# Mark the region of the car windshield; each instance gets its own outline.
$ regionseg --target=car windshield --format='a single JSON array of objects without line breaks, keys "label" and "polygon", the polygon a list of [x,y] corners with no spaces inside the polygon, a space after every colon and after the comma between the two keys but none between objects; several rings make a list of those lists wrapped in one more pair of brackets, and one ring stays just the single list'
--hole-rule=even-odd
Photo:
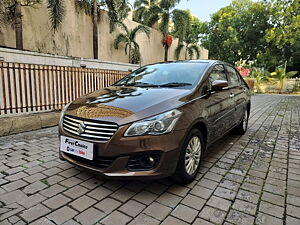
[{"label": "car windshield", "polygon": [[204,70],[208,63],[194,62],[181,62],[179,63],[166,63],[150,65],[140,68],[133,72],[114,84],[116,86],[126,86],[149,87],[182,87],[189,88],[195,86],[203,74]]}]

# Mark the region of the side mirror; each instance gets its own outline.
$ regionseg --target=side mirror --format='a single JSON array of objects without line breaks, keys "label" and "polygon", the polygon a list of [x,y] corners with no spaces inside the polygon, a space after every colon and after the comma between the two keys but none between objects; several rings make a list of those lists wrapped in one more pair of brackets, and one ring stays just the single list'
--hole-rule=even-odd
[{"label": "side mirror", "polygon": [[228,82],[224,80],[216,80],[214,81],[213,81],[211,89],[213,91],[219,91],[224,90],[222,89],[228,87]]}]

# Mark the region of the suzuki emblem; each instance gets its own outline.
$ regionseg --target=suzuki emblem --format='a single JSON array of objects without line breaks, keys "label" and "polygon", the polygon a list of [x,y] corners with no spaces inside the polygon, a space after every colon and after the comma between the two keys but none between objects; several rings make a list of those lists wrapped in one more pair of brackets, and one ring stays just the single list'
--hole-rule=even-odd
[{"label": "suzuki emblem", "polygon": [[78,128],[77,131],[79,134],[79,135],[85,132],[86,126],[84,123],[85,122],[82,122],[78,124]]}]

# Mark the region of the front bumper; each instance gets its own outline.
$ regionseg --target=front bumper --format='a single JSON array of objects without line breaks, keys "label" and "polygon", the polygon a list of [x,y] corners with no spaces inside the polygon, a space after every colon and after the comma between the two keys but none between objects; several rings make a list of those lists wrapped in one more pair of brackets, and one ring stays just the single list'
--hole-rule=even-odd
[{"label": "front bumper", "polygon": [[[85,160],[68,154],[61,151],[59,151],[60,158],[65,160],[73,164],[93,171],[107,177],[122,179],[135,178],[161,178],[169,176],[173,174],[176,168],[180,152],[180,147],[183,141],[185,133],[184,130],[176,131],[167,134],[156,136],[123,137],[123,133],[128,128],[124,126],[120,128],[114,136],[106,143],[97,143],[71,134],[65,131],[60,128],[59,133],[61,135],[94,143],[94,148],[95,160]],[[157,164],[153,168],[146,170],[132,170],[128,168],[129,159],[138,155],[145,155],[153,153],[157,154],[160,156]]]}]

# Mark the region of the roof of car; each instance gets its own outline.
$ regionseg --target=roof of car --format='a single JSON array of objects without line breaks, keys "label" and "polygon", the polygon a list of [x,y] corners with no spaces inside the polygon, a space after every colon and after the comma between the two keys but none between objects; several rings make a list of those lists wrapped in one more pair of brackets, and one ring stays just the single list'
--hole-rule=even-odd
[{"label": "roof of car", "polygon": [[176,63],[189,62],[193,62],[206,63],[213,64],[218,62],[219,63],[225,63],[225,62],[218,60],[212,60],[206,59],[208,60],[183,60],[173,61],[161,62],[162,64],[165,63]]}]

